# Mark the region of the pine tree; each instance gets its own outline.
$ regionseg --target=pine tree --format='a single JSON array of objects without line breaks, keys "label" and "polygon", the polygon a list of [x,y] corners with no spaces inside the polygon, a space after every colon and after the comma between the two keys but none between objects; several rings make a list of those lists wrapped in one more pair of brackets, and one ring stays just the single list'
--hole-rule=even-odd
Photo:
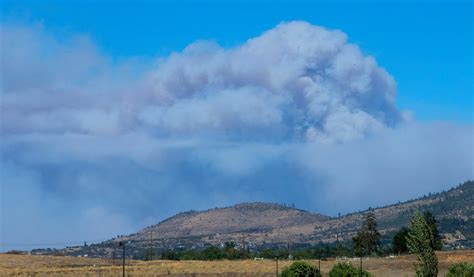
[{"label": "pine tree", "polygon": [[442,241],[437,226],[437,222],[434,216],[431,212],[427,211],[426,210],[423,214],[424,218],[431,230],[433,235],[432,246],[434,250],[442,250]]},{"label": "pine tree", "polygon": [[392,243],[392,249],[394,253],[400,254],[407,253],[408,251],[407,245],[406,238],[410,230],[406,227],[402,227],[395,235],[393,238]]},{"label": "pine tree", "polygon": [[407,240],[407,246],[410,252],[411,253],[416,255],[418,261],[414,264],[415,268],[416,276],[425,277],[433,277],[438,275],[438,261],[435,253],[434,244],[434,235],[432,229],[424,217],[419,210],[416,210],[410,222],[410,229],[406,238]]},{"label": "pine tree", "polygon": [[371,211],[364,215],[363,224],[360,230],[357,234],[353,239],[354,245],[354,249],[357,255],[362,256],[366,254],[370,256],[373,253],[377,251],[380,244],[380,240],[381,234],[378,232],[377,225],[375,214]]}]

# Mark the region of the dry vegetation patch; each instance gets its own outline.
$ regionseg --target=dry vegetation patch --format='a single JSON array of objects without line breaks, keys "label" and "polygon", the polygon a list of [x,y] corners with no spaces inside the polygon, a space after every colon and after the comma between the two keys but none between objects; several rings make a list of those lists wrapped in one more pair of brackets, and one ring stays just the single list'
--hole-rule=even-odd
[{"label": "dry vegetation patch", "polygon": [[[117,266],[112,266],[112,260],[77,257],[66,257],[0,254],[0,276],[7,276],[121,276],[122,268],[118,265],[120,261],[116,261]],[[274,276],[276,265],[274,260],[211,261],[136,261],[128,260],[126,269],[129,276],[165,276],[169,275],[180,276]],[[377,276],[413,276],[412,267],[415,257],[407,255],[396,257],[363,259],[363,268]],[[440,276],[443,276],[450,264],[463,261],[474,263],[474,249],[465,251],[439,252],[438,256],[440,263]],[[326,275],[334,264],[341,261],[350,263],[359,267],[359,259],[353,259],[339,260],[332,259],[321,262],[321,269]],[[286,266],[290,265],[292,261],[279,261],[279,272]],[[317,265],[317,261],[311,260],[307,262]]]}]

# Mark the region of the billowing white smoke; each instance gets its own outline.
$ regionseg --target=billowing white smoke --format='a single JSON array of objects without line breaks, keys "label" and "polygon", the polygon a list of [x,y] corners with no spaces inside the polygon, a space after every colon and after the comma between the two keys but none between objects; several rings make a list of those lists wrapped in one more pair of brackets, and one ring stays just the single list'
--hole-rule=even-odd
[{"label": "billowing white smoke", "polygon": [[345,141],[361,137],[385,126],[393,126],[401,120],[401,116],[395,105],[396,86],[392,77],[369,56],[364,56],[356,45],[348,43],[346,35],[339,31],[332,31],[303,22],[284,23],[232,50],[225,50],[211,43],[196,43],[185,49],[183,53],[173,55],[159,66],[150,78],[150,88],[158,107],[151,107],[141,113],[141,119],[154,126],[184,132],[211,130],[241,131],[250,128],[259,133],[271,130],[271,134],[297,139]]},{"label": "billowing white smoke", "polygon": [[[70,50],[55,46],[57,54],[45,53],[44,45],[31,46],[27,53],[34,52],[33,59],[47,55],[54,55],[50,76],[44,76],[30,87],[24,85],[15,78],[6,78],[4,90],[15,89],[22,90],[23,95],[6,93],[3,109],[7,120],[2,132],[17,130],[28,133],[28,128],[41,132],[69,132],[94,133],[127,132],[130,128],[147,130],[160,135],[198,135],[218,132],[233,140],[240,137],[292,141],[346,141],[356,138],[363,138],[367,134],[387,126],[392,127],[403,119],[395,104],[396,85],[393,79],[384,69],[380,68],[372,57],[363,55],[356,45],[348,43],[346,35],[339,31],[332,31],[303,22],[291,22],[282,24],[258,37],[227,51],[210,42],[198,42],[191,45],[181,53],[176,53],[163,60],[143,78],[125,88],[116,86],[107,76],[105,65],[91,46]],[[28,68],[18,68],[18,55],[4,57],[5,71],[32,71],[36,74],[49,74],[35,69],[30,62],[22,65]],[[12,35],[8,31],[5,44],[7,53],[18,51]],[[61,66],[74,68],[72,75],[67,68],[54,69]],[[70,81],[71,85],[64,85],[65,79]],[[30,98],[40,98],[38,103]],[[76,57],[64,60],[66,56]]]},{"label": "billowing white smoke", "polygon": [[[211,42],[196,42],[181,52],[159,59],[157,63],[137,64],[132,61],[117,62],[102,53],[84,35],[65,40],[54,38],[40,27],[1,26],[0,150],[1,220],[0,236],[3,241],[31,242],[106,238],[133,231],[142,226],[187,209],[202,209],[247,201],[295,202],[298,207],[334,214],[388,203],[443,189],[473,176],[473,125],[407,122],[395,105],[396,86],[392,77],[380,67],[372,57],[362,54],[356,45],[348,43],[346,35],[302,22],[289,22],[277,27],[232,49],[224,49]],[[37,229],[30,233],[32,224]]]}]

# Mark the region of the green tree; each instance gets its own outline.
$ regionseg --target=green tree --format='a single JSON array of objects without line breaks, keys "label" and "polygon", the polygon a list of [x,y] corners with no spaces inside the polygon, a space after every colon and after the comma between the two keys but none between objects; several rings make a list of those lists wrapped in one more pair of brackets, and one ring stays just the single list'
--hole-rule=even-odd
[{"label": "green tree", "polygon": [[436,250],[442,250],[442,242],[441,237],[438,230],[437,222],[434,216],[431,212],[427,211],[426,210],[423,214],[424,218],[431,230],[433,235],[432,247]]},{"label": "green tree", "polygon": [[174,251],[170,249],[167,249],[163,251],[161,256],[163,260],[179,260],[179,255]]},{"label": "green tree", "polygon": [[296,261],[291,265],[283,270],[281,274],[282,277],[319,277],[321,276],[319,271],[316,267],[305,262],[300,261]]},{"label": "green tree", "polygon": [[182,251],[180,254],[180,260],[202,260],[203,258],[200,251],[195,250],[191,249],[187,249],[189,250]]},{"label": "green tree", "polygon": [[202,254],[203,259],[208,260],[220,260],[226,258],[222,250],[215,246],[211,246],[203,250],[201,254]]},{"label": "green tree", "polygon": [[276,258],[280,259],[284,259],[288,258],[288,252],[287,248],[282,248],[276,249],[269,248],[262,250],[259,255],[261,257],[267,259],[272,259]]},{"label": "green tree", "polygon": [[369,255],[369,257],[373,253],[377,251],[380,244],[380,238],[381,236],[377,228],[377,223],[375,215],[372,211],[370,211],[364,215],[363,219],[363,223],[361,228],[355,237],[353,237],[354,249],[356,255],[360,256]]},{"label": "green tree", "polygon": [[410,230],[406,227],[402,227],[394,236],[392,242],[392,249],[394,253],[402,254],[408,252],[407,243],[406,238]]},{"label": "green tree", "polygon": [[356,277],[360,276],[369,277],[372,275],[366,271],[360,269],[353,266],[352,264],[348,263],[337,263],[337,264],[333,266],[329,273],[329,277]]},{"label": "green tree", "polygon": [[448,274],[447,272],[446,277],[470,277],[474,276],[474,264],[465,262],[461,262],[463,263],[458,263],[450,265],[448,269]]},{"label": "green tree", "polygon": [[435,255],[434,242],[435,238],[431,227],[427,223],[425,218],[418,209],[416,210],[412,218],[411,217],[409,232],[406,238],[407,240],[407,245],[409,252],[417,256],[417,261],[414,265],[416,276],[425,277],[433,277],[438,275],[438,260],[436,254]]},{"label": "green tree", "polygon": [[235,242],[226,242],[223,249],[224,257],[227,259],[233,260],[237,259],[248,258],[249,256],[247,252],[243,252],[239,250],[236,249],[236,245]]}]

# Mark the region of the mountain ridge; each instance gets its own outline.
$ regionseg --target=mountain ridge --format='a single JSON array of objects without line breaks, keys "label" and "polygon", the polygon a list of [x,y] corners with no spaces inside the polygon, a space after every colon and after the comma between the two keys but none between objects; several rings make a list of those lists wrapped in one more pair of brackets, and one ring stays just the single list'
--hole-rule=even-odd
[{"label": "mountain ridge", "polygon": [[[63,254],[70,255],[87,252],[89,256],[109,256],[118,242],[123,241],[133,242],[132,253],[138,254],[152,244],[155,249],[190,249],[203,248],[209,245],[220,245],[227,241],[231,241],[242,247],[253,249],[269,247],[282,247],[290,243],[298,245],[313,245],[321,243],[332,243],[337,240],[348,241],[356,234],[362,222],[362,217],[369,209],[340,216],[332,217],[296,208],[273,203],[257,202],[245,202],[222,208],[214,208],[201,211],[189,211],[179,213],[156,224],[148,226],[133,234],[122,236],[99,243],[85,247],[66,248]],[[438,220],[440,232],[444,239],[445,248],[449,249],[474,247],[474,182],[469,180],[446,191],[426,195],[415,199],[370,209],[376,216],[383,241],[387,242],[396,231],[403,226],[407,226],[410,218],[415,209],[432,212]]]}]

